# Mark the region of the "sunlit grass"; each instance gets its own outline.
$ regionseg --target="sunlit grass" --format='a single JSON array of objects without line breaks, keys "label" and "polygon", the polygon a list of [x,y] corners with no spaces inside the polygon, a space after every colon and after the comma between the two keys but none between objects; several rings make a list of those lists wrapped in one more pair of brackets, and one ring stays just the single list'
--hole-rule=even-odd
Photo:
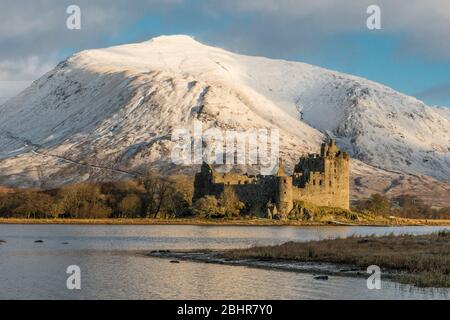
[{"label": "sunlit grass", "polygon": [[243,259],[292,260],[307,262],[327,262],[354,265],[361,268],[366,268],[371,265],[378,265],[381,269],[403,272],[395,279],[401,282],[413,284],[424,287],[450,287],[450,232],[443,231],[435,234],[418,236],[408,235],[396,236],[392,235],[379,237],[374,236],[364,237],[351,237],[343,239],[333,239],[301,243],[291,242],[275,246],[257,247],[227,251],[224,256],[231,259]]}]

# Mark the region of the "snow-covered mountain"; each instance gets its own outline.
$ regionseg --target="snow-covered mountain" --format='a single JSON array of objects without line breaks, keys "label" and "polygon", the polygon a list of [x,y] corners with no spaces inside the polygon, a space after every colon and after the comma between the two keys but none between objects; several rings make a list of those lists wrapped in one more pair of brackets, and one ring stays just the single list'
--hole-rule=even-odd
[{"label": "snow-covered mountain", "polygon": [[320,143],[326,135],[336,137],[339,145],[356,159],[353,165],[355,195],[375,190],[394,192],[401,185],[427,193],[448,198],[450,170],[450,113],[448,109],[431,107],[416,99],[397,92],[385,86],[360,78],[301,63],[238,55],[221,49],[204,45],[187,36],[163,36],[141,43],[87,51],[76,54],[36,81],[23,92],[0,107],[0,185],[47,187],[75,181],[117,178],[123,178],[152,167],[171,171],[179,169],[170,162],[171,134],[175,128],[189,128],[194,119],[202,120],[204,127],[216,127],[224,129],[276,128],[280,130],[282,156],[286,158],[290,169],[301,154],[318,151]]}]

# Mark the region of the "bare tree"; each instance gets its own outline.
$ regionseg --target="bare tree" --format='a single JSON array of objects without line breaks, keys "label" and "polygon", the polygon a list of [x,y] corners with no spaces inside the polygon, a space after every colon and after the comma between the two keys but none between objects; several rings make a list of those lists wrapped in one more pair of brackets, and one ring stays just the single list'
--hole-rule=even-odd
[{"label": "bare tree", "polygon": [[145,215],[153,218],[157,218],[160,213],[170,197],[170,195],[174,193],[174,189],[170,180],[164,177],[159,176],[153,173],[148,173],[141,179],[141,183],[143,186],[145,191],[146,205]]}]

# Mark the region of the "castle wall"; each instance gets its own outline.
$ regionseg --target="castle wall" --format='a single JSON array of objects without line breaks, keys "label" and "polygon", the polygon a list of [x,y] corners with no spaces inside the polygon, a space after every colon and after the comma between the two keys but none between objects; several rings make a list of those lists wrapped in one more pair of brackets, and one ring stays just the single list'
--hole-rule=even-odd
[{"label": "castle wall", "polygon": [[274,179],[264,179],[254,184],[242,185],[235,185],[234,189],[240,200],[246,205],[247,209],[251,210],[253,208],[263,208],[270,202],[274,203],[275,199],[276,185]]},{"label": "castle wall", "polygon": [[196,174],[194,185],[195,189],[194,193],[193,202],[207,195],[211,195],[219,197],[227,187],[232,187],[239,199],[246,205],[247,209],[257,208],[263,208],[270,202],[275,203],[276,186],[276,182],[275,178],[271,176],[263,177],[258,177],[229,173],[224,174],[212,171],[208,166],[203,166],[202,171]]},{"label": "castle wall", "polygon": [[232,173],[228,173],[222,174],[223,173],[214,172],[213,177],[213,183],[217,184],[232,185],[244,185],[253,183],[258,179],[255,177],[249,176]]}]

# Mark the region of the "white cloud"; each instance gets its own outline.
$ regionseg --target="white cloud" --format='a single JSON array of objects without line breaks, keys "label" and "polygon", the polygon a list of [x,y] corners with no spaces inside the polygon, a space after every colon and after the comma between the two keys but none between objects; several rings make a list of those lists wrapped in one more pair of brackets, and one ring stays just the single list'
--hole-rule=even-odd
[{"label": "white cloud", "polygon": [[[406,49],[435,58],[450,60],[450,0],[444,0],[376,0],[338,0],[276,0],[229,0],[225,2],[215,0],[216,4],[221,6],[230,12],[238,12],[250,14],[257,14],[258,18],[252,19],[252,23],[256,23],[255,29],[259,27],[265,30],[271,28],[283,30],[291,36],[294,42],[296,38],[304,38],[306,33],[312,33],[318,40],[348,32],[366,31],[366,21],[367,17],[366,10],[369,5],[376,4],[381,7],[383,33],[400,34],[405,35],[405,42],[398,44]],[[288,26],[283,28],[281,24]],[[245,32],[241,33],[245,36]]]},{"label": "white cloud", "polygon": [[[244,53],[281,57],[324,49],[324,45],[348,32],[371,32],[366,29],[366,7],[375,3],[382,8],[382,34],[403,34],[402,40],[397,45],[401,54],[418,54],[434,59],[450,60],[450,0],[444,0],[338,0],[210,0],[206,1],[170,0],[77,0],[82,12],[82,31],[70,31],[66,29],[66,7],[74,2],[70,0],[0,0],[0,79],[34,79],[58,62],[56,56],[61,57],[61,50],[68,48],[82,49],[103,46],[103,41],[121,33],[147,14],[161,15],[161,30],[172,30],[172,26],[185,20],[186,34],[201,29],[204,36],[216,45]],[[207,25],[199,17],[208,17],[219,21],[226,14],[229,24]],[[181,6],[187,11],[182,13],[173,11]],[[149,29],[147,38],[154,35]]]},{"label": "white cloud", "polygon": [[77,5],[81,8],[82,18],[82,29],[75,31],[67,29],[66,22],[68,15],[65,10],[74,2],[70,0],[17,0],[13,1],[5,0],[0,0],[0,79],[27,79],[34,78],[58,62],[56,57],[61,55],[61,50],[93,48],[100,46],[102,41],[122,31],[127,27],[138,21],[147,13],[169,8],[173,5],[180,3],[180,0],[138,0],[131,2],[127,0],[76,0]]},{"label": "white cloud", "polygon": [[8,99],[18,94],[32,83],[32,81],[0,81],[0,104],[7,100]]},{"label": "white cloud", "polygon": [[417,93],[417,96],[422,99],[428,99],[432,100],[436,99],[436,100],[440,99],[444,100],[445,99],[450,99],[450,83],[444,83],[446,84],[442,84],[436,85],[423,91],[419,93]]},{"label": "white cloud", "polygon": [[0,61],[0,81],[26,81],[33,80],[41,76],[45,73],[49,71],[54,67],[53,63],[46,61],[42,61],[39,57],[35,56],[30,56],[23,59],[10,60],[6,60]]}]

